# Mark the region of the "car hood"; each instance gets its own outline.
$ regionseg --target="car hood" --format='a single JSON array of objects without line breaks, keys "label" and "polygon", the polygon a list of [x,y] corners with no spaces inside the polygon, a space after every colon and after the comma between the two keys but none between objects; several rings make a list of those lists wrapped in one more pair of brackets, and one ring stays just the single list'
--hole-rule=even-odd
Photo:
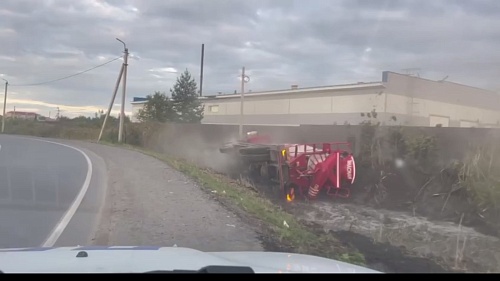
[{"label": "car hood", "polygon": [[0,249],[0,271],[7,273],[136,273],[152,271],[189,270],[198,270],[207,266],[249,266],[257,273],[280,273],[291,272],[314,273],[377,273],[377,271],[343,262],[314,256],[288,253],[264,252],[204,252],[188,248],[176,247],[121,247],[116,246],[112,247],[78,247],[44,248]]}]

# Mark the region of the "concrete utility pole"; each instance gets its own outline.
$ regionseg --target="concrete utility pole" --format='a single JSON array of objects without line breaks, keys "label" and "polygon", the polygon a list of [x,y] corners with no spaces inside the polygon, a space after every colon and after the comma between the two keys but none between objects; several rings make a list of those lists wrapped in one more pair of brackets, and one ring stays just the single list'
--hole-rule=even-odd
[{"label": "concrete utility pole", "polygon": [[128,57],[129,53],[125,43],[121,39],[115,38],[124,45],[124,61],[121,68],[119,75],[117,79],[114,91],[106,114],[101,129],[97,142],[101,140],[103,132],[105,128],[108,118],[109,117],[116,97],[119,87],[121,80],[123,77],[122,92],[122,98],[120,114],[119,119],[119,125],[118,142],[123,142],[123,127],[125,116],[124,110],[125,106],[126,90],[126,81],[128,61]]},{"label": "concrete utility pole", "polygon": [[123,142],[123,128],[124,124],[125,114],[124,109],[125,111],[126,87],[127,72],[128,60],[128,49],[123,41],[117,38],[115,38],[119,41],[124,45],[124,54],[123,73],[122,96],[121,107],[119,123],[119,130],[118,141],[119,143]]},{"label": "concrete utility pole", "polygon": [[0,78],[5,81],[4,101],[3,108],[2,125],[2,127],[1,132],[4,133],[5,127],[6,111],[7,93],[8,85],[8,81],[6,79]]},{"label": "concrete utility pole", "polygon": [[124,69],[124,66],[123,63],[118,77],[116,83],[114,91],[106,114],[104,119],[98,139],[98,143],[101,140],[103,132],[107,122],[107,120],[110,114],[116,97],[123,73]]},{"label": "concrete utility pole", "polygon": [[244,96],[245,88],[244,90],[245,83],[249,82],[250,80],[250,78],[249,77],[245,75],[245,67],[242,68],[241,81],[241,96],[240,113],[239,132],[240,138],[243,138],[244,136],[243,132],[244,116]]}]

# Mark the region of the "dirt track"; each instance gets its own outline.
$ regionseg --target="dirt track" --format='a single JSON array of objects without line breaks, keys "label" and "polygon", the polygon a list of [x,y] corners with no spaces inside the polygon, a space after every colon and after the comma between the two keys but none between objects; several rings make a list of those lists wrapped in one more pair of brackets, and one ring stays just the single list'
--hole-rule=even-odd
[{"label": "dirt track", "polygon": [[108,187],[104,211],[97,233],[93,241],[93,245],[117,245],[124,246],[139,245],[188,247],[204,251],[237,251],[262,250],[262,246],[255,231],[235,217],[235,215],[222,207],[203,191],[183,175],[169,167],[163,162],[135,151],[84,142],[74,142],[79,146],[90,150],[102,157],[106,164],[108,175]]}]

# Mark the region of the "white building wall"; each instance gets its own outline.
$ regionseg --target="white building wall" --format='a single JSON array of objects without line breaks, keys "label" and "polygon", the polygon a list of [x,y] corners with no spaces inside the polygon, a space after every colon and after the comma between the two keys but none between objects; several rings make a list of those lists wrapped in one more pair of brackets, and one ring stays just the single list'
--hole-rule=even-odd
[{"label": "white building wall", "polygon": [[500,95],[494,92],[469,86],[446,81],[434,81],[412,76],[389,72],[384,72],[382,79],[388,95],[388,112],[403,114],[408,117],[405,125],[432,126],[431,117],[439,116],[448,118],[450,127],[467,127],[471,126],[488,127],[498,127],[500,120]]},{"label": "white building wall", "polygon": [[139,103],[135,102],[137,103],[132,103],[132,113],[130,117],[132,123],[133,122],[138,122],[137,117],[136,117],[140,109],[142,109],[144,105],[144,103]]},{"label": "white building wall", "polygon": [[[342,96],[318,97],[300,98],[285,96],[277,97],[270,99],[260,100],[263,98],[257,97],[249,97],[244,99],[244,115],[257,115],[264,114],[268,115],[289,114],[310,114],[343,113],[351,113],[356,112],[358,113],[375,111],[380,112],[384,112],[385,94],[365,94]],[[233,98],[231,99],[222,99],[208,100],[204,101],[205,111],[205,116],[218,115],[240,115],[240,110],[241,102],[239,98]],[[217,106],[217,111],[210,108]]]},{"label": "white building wall", "polygon": [[442,127],[449,127],[450,125],[450,118],[446,116],[444,116],[430,115],[429,118],[430,123],[430,127],[435,127],[439,125]]},{"label": "white building wall", "polygon": [[294,114],[302,114],[315,113],[313,112],[320,113],[328,113],[332,112],[333,105],[332,101],[332,97],[313,97],[309,98],[289,98],[286,100],[290,105],[289,109],[289,113]]},{"label": "white building wall", "polygon": [[385,111],[385,93],[375,93],[371,94],[355,95],[350,95],[336,96],[332,97],[332,108],[330,113],[365,113],[375,111],[380,113]]},{"label": "white building wall", "polygon": [[[492,110],[469,106],[460,105],[425,99],[417,98],[411,98],[404,96],[391,94],[387,94],[387,114],[400,114],[410,116],[417,120],[424,118],[428,118],[429,122],[428,126],[435,126],[436,117],[446,118],[454,124],[456,124],[460,127],[483,126],[494,126],[500,119],[500,112]],[[404,106],[409,103],[413,103],[412,112],[408,112],[408,107]],[[444,122],[441,118],[439,122]]]},{"label": "white building wall", "polygon": [[[305,98],[282,96],[272,98],[268,97],[264,100],[260,97],[246,98],[244,104],[244,114],[249,116],[256,115],[264,115],[268,116],[279,115],[287,115],[294,118],[307,115],[318,114],[356,114],[372,112],[374,110],[378,113],[385,113],[385,116],[407,116],[394,124],[428,126],[435,126],[436,121],[443,126],[466,126],[495,127],[500,117],[500,112],[474,107],[459,105],[424,99],[407,97],[393,94],[380,93],[378,94],[360,94],[324,97],[311,97]],[[240,115],[240,99],[234,98],[230,99],[210,100],[205,101],[205,116],[234,116],[226,123],[235,123],[239,121],[233,118]],[[346,121],[350,123],[353,118],[346,115]],[[212,112],[211,106],[217,106],[217,112]],[[412,102],[412,107],[406,106]],[[413,112],[408,113],[410,107]]]},{"label": "white building wall", "polygon": [[386,94],[386,112],[393,114],[397,114],[406,115],[408,110],[407,109],[406,104],[410,102],[411,99],[405,96],[390,94]]}]

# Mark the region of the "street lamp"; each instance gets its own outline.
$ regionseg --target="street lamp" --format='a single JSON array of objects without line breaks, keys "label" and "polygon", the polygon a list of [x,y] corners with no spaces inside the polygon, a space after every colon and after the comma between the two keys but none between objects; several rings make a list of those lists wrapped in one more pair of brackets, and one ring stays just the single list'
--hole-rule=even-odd
[{"label": "street lamp", "polygon": [[244,86],[246,82],[247,84],[250,80],[250,77],[246,75],[245,74],[245,67],[242,68],[241,81],[241,98],[240,111],[240,115],[239,134],[241,139],[243,139],[244,135],[243,134],[244,112],[244,91],[245,93]]},{"label": "street lamp", "polygon": [[125,51],[127,48],[125,42],[121,40],[118,38],[116,38],[116,40],[122,43],[124,47]]},{"label": "street lamp", "polygon": [[5,117],[6,111],[6,105],[7,97],[8,81],[6,79],[2,78],[1,79],[5,81],[5,85],[4,100],[3,108],[2,125],[1,132],[4,133],[5,127],[5,123],[6,115]]}]

